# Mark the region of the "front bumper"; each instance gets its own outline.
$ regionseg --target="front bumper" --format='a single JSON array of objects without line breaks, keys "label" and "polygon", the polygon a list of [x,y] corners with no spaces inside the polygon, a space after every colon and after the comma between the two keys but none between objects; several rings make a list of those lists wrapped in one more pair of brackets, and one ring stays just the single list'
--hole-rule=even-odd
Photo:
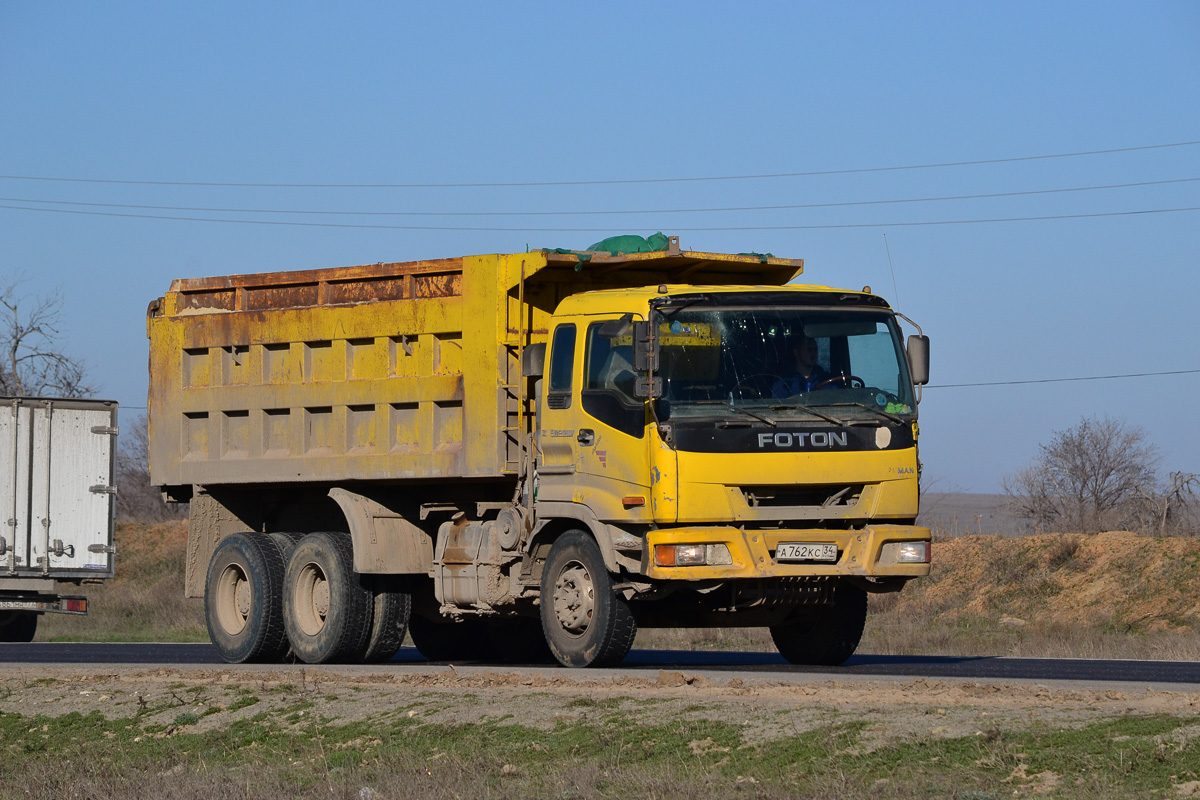
[{"label": "front bumper", "polygon": [[[929,575],[930,563],[898,563],[890,558],[896,548],[883,548],[890,543],[930,541],[930,529],[903,525],[871,525],[858,530],[797,529],[745,530],[732,527],[686,527],[653,530],[646,534],[646,544],[642,551],[641,571],[646,577],[664,580],[698,581],[749,578],[816,576],[851,576],[881,578],[909,578]],[[655,546],[677,544],[725,544],[731,556],[732,564],[684,566],[660,566],[655,563]],[[774,559],[780,542],[813,543],[834,543],[837,547],[837,562],[779,562]]]}]

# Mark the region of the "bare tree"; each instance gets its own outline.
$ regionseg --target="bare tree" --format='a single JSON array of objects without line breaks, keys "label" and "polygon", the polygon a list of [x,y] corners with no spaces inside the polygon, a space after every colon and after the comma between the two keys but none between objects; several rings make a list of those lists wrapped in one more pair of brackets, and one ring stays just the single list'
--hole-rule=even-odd
[{"label": "bare tree", "polygon": [[1139,492],[1139,509],[1143,530],[1161,535],[1200,535],[1200,474],[1174,471],[1162,485],[1142,488]]},{"label": "bare tree", "polygon": [[18,294],[19,280],[10,280],[0,284],[0,374],[0,394],[22,396],[88,397],[94,393],[94,389],[86,383],[83,363],[62,353],[58,339],[60,334],[61,298],[58,294],[32,299]]},{"label": "bare tree", "polygon": [[1039,446],[1040,454],[1031,465],[1004,480],[1004,488],[1018,513],[1031,519],[1039,527],[1049,530],[1067,530],[1091,533],[1106,529],[1139,526],[1144,495],[1158,491],[1156,473],[1157,449],[1147,441],[1143,429],[1107,417],[1100,419],[1085,418],[1072,428],[1055,433],[1050,444]]},{"label": "bare tree", "polygon": [[142,415],[131,424],[121,426],[116,463],[116,481],[117,485],[116,512],[118,520],[153,523],[185,518],[187,514],[187,505],[169,504],[163,501],[161,493],[151,485],[148,464],[148,428],[147,417]]}]

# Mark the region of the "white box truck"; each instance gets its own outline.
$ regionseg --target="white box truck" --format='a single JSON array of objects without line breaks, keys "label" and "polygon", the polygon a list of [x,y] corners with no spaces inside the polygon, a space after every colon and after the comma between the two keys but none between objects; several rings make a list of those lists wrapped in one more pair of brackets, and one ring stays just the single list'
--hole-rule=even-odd
[{"label": "white box truck", "polygon": [[0,642],[27,642],[33,639],[39,619],[44,613],[87,614],[87,597],[59,593],[60,588],[112,578],[114,570],[114,519],[115,501],[114,468],[117,432],[117,402],[101,400],[0,397],[0,524]]}]

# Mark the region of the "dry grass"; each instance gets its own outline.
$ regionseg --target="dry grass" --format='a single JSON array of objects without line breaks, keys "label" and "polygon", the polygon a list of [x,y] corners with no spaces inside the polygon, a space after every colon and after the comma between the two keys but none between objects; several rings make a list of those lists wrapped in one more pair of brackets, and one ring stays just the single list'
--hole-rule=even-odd
[{"label": "dry grass", "polygon": [[[127,523],[118,525],[116,536],[116,577],[102,585],[82,586],[79,592],[89,597],[89,614],[83,617],[51,614],[44,615],[39,624],[38,641],[207,641],[202,601],[183,598],[183,579],[187,529],[186,522],[170,522],[150,526]],[[63,587],[63,593],[76,593],[74,587]]]}]

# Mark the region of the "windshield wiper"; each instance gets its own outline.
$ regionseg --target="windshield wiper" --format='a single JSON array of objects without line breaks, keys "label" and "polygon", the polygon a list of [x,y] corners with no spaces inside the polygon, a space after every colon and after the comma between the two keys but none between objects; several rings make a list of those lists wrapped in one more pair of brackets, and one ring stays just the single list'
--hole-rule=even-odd
[{"label": "windshield wiper", "polygon": [[800,404],[784,406],[782,405],[770,406],[771,410],[783,411],[792,410],[799,410],[811,414],[828,422],[834,423],[842,427],[849,426],[848,422],[837,417],[817,411],[809,406]]},{"label": "windshield wiper", "polygon": [[699,400],[695,401],[689,401],[684,404],[689,405],[720,405],[742,413],[775,427],[779,424],[776,421],[766,416],[760,415],[742,407],[736,406],[731,400],[727,401],[721,400]]},{"label": "windshield wiper", "polygon": [[841,407],[850,406],[862,408],[867,410],[898,424],[903,424],[904,420],[898,416],[860,402],[845,402],[839,403],[822,404],[828,407]]}]

